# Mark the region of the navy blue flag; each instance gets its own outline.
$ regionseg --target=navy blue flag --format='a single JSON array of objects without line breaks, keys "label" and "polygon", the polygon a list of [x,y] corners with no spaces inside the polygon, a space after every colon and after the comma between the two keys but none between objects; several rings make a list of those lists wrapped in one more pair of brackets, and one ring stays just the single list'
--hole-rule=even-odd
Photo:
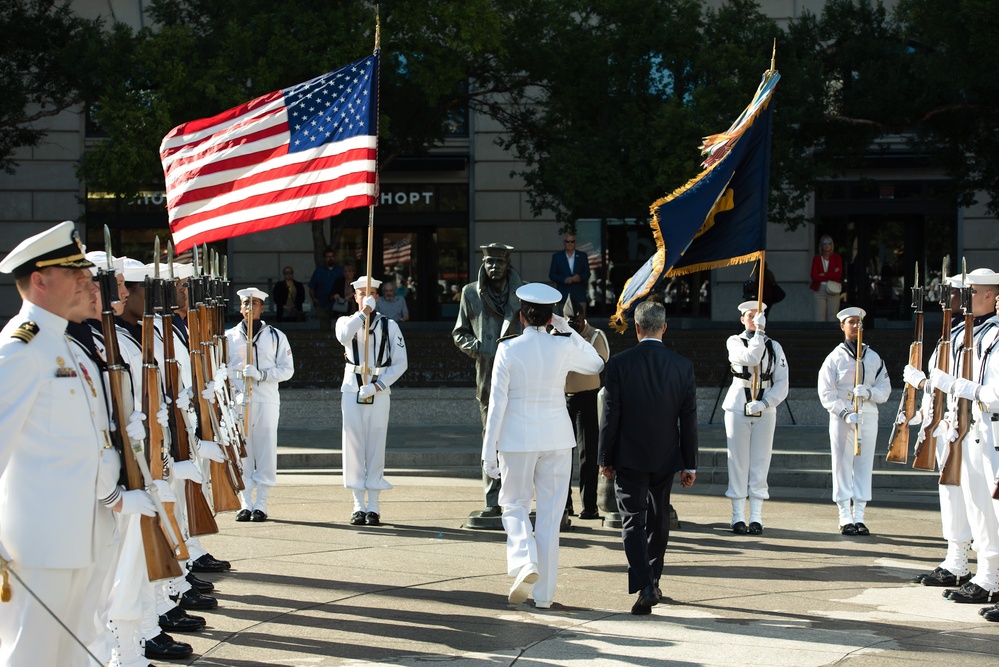
[{"label": "navy blue flag", "polygon": [[775,70],[768,70],[751,103],[725,133],[706,137],[700,149],[707,157],[703,164],[705,170],[682,187],[655,202],[650,208],[657,251],[624,286],[611,326],[623,334],[633,309],[669,277],[758,260],[766,248],[766,230],[768,202],[772,111],[769,102],[779,76]]}]

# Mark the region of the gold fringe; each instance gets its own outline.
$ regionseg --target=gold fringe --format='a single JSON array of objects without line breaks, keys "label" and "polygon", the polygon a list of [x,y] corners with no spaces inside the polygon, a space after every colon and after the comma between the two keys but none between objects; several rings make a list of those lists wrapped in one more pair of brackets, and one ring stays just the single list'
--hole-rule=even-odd
[{"label": "gold fringe", "polygon": [[12,596],[8,573],[9,561],[1,559],[2,561],[2,565],[0,565],[0,586],[0,602],[5,603],[9,602]]},{"label": "gold fringe", "polygon": [[708,262],[671,269],[666,275],[666,277],[673,277],[690,274],[700,271],[736,265],[756,261],[762,257],[765,251],[754,251],[753,253],[717,261]]}]

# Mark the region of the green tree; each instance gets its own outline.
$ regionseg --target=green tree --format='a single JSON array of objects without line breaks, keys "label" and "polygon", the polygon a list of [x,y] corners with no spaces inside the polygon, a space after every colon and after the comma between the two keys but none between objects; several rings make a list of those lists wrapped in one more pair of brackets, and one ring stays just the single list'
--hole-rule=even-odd
[{"label": "green tree", "polygon": [[70,11],[69,3],[52,0],[5,0],[0,6],[0,89],[0,169],[13,174],[17,165],[15,156],[17,149],[36,146],[45,134],[33,124],[82,102],[91,88],[98,68],[97,57],[103,52],[100,22],[83,20]]}]

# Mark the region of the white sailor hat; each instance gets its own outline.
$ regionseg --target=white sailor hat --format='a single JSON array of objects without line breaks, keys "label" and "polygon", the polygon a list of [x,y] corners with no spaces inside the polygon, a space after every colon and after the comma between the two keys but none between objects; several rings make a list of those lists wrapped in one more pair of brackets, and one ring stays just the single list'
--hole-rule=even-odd
[{"label": "white sailor hat", "polygon": [[866,312],[864,309],[857,307],[848,307],[838,312],[836,316],[842,322],[851,317],[858,317],[862,320],[866,316]]},{"label": "white sailor hat", "polygon": [[261,290],[255,287],[250,287],[237,291],[237,294],[240,298],[241,302],[246,300],[252,297],[261,301],[262,302],[266,300],[268,295]]},{"label": "white sailor hat", "polygon": [[955,275],[947,278],[946,282],[950,287],[955,289],[959,289],[963,287],[963,277],[960,273]]},{"label": "white sailor hat", "polygon": [[[92,274],[96,275],[99,269],[107,269],[107,251],[92,251],[85,254],[85,258],[94,265],[90,268]],[[124,267],[124,258],[120,257],[118,258],[113,258],[113,265],[115,273],[122,274]]]},{"label": "white sailor hat", "polygon": [[151,274],[146,265],[139,261],[128,257],[123,257],[123,273],[125,281],[133,283],[143,282],[146,276]]},{"label": "white sailor hat", "polygon": [[[738,309],[741,313],[745,313],[751,311],[758,311],[759,302],[756,300],[750,300],[742,302],[738,305]],[[764,302],[762,305],[762,310],[766,310],[767,306]]]},{"label": "white sailor hat", "polygon": [[80,241],[75,225],[72,221],[65,221],[43,232],[25,239],[12,250],[0,263],[0,273],[13,273],[15,279],[20,279],[36,271],[51,267],[74,268],[89,268],[94,264],[85,258],[85,250]]},{"label": "white sailor hat", "polygon": [[[368,276],[361,276],[349,284],[355,289],[363,289],[367,286]],[[383,282],[372,277],[370,280],[370,287],[377,290]]]},{"label": "white sailor hat", "polygon": [[516,296],[523,302],[541,305],[548,305],[557,303],[562,297],[558,290],[544,283],[529,283],[522,286],[516,290]]},{"label": "white sailor hat", "polygon": [[184,280],[194,276],[194,268],[192,264],[173,263],[173,274],[175,279]]},{"label": "white sailor hat", "polygon": [[968,285],[999,285],[999,274],[988,268],[979,268],[967,273],[966,281]]}]

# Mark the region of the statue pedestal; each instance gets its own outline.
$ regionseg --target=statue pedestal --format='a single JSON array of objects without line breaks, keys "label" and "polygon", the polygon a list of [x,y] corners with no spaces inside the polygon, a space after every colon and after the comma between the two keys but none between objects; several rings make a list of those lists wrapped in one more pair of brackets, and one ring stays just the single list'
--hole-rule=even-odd
[{"label": "statue pedestal", "polygon": [[[495,514],[490,510],[477,510],[470,513],[462,527],[467,529],[480,530],[490,530],[503,531],[502,518],[502,514]],[[560,525],[560,532],[570,531],[572,524],[567,511],[564,511],[562,517]],[[535,521],[535,512],[530,512],[530,519],[533,525]]]}]

